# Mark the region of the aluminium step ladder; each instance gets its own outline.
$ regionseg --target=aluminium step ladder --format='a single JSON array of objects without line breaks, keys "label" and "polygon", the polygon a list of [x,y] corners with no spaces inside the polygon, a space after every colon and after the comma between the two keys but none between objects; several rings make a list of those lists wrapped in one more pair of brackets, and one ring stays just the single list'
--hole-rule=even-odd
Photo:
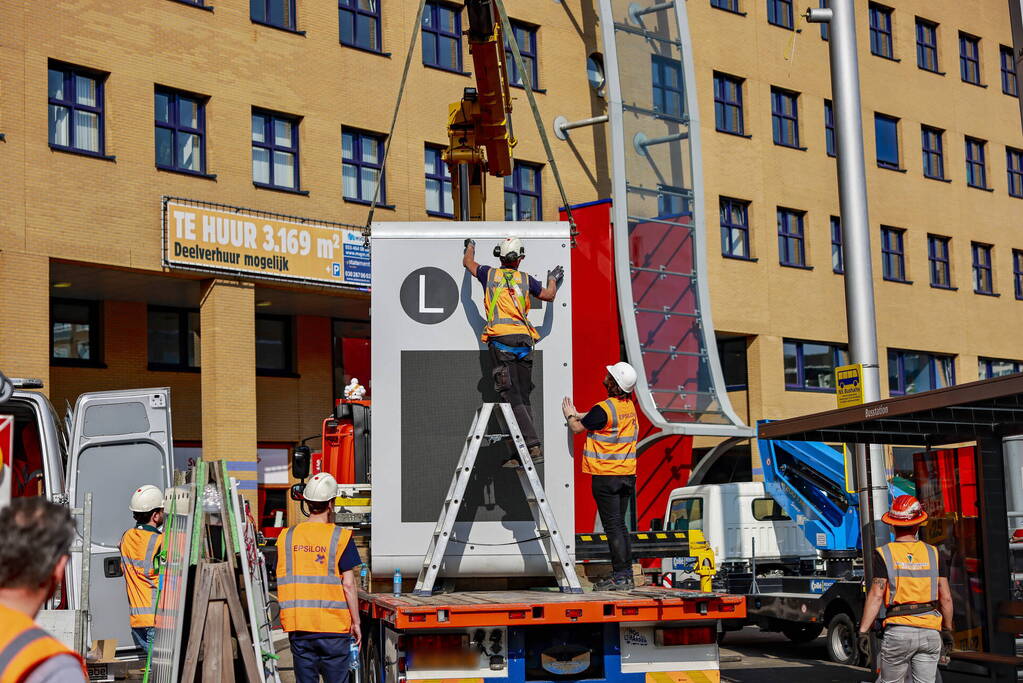
[{"label": "aluminium step ladder", "polygon": [[[514,445],[520,465],[516,470],[534,520],[537,526],[540,543],[561,591],[567,593],[581,593],[582,589],[569,552],[568,540],[561,533],[509,403],[484,403],[477,410],[467,437],[419,574],[413,594],[417,596],[431,596],[447,546],[481,447],[485,439],[494,442],[510,439]],[[508,434],[496,435],[486,434],[495,406],[499,406]]]}]

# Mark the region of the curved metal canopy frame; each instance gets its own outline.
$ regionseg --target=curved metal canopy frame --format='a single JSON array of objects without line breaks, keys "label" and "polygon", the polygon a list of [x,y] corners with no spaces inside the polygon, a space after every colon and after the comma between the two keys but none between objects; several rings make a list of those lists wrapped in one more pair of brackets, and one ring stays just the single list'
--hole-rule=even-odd
[{"label": "curved metal canopy frame", "polygon": [[748,438],[754,431],[743,423],[730,404],[718,359],[706,280],[704,192],[700,160],[699,114],[697,106],[691,39],[684,2],[600,0],[599,7],[604,46],[611,144],[615,265],[621,321],[628,358],[640,373],[636,394],[641,408],[654,425],[667,433]]}]

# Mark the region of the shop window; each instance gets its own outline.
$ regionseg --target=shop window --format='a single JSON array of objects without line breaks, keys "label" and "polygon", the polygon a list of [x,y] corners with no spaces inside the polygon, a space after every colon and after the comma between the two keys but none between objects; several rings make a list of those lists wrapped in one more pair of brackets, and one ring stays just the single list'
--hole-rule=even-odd
[{"label": "shop window", "polygon": [[817,391],[835,393],[835,382],[834,371],[836,367],[848,364],[849,358],[847,348],[843,345],[826,343],[791,340],[783,340],[783,353],[785,384],[786,391]]},{"label": "shop window", "polygon": [[463,72],[462,34],[461,25],[461,8],[434,2],[427,2],[423,10],[422,21],[422,53],[424,65],[440,69],[459,73]]},{"label": "shop window", "polygon": [[295,14],[295,0],[250,0],[250,17],[253,22],[283,29],[294,31],[296,27]]},{"label": "shop window", "polygon": [[50,146],[57,149],[99,156],[104,156],[104,86],[107,75],[80,67],[51,62],[48,71],[48,136]]},{"label": "shop window", "polygon": [[340,44],[374,52],[381,52],[381,23],[380,0],[339,0],[339,18]]},{"label": "shop window", "polygon": [[259,374],[272,375],[290,375],[294,373],[293,334],[293,322],[291,317],[285,316],[257,315],[255,322],[256,360],[256,369]]},{"label": "shop window", "polygon": [[77,365],[94,366],[102,363],[100,302],[68,299],[51,299],[51,363],[55,365]]},{"label": "shop window", "polygon": [[200,315],[198,309],[193,309],[149,306],[147,316],[147,352],[148,366],[150,370],[170,370],[193,371],[200,367]]},{"label": "shop window", "polygon": [[[512,31],[518,45],[521,57],[533,90],[539,90],[537,42],[537,28],[515,21],[511,21]],[[525,87],[516,62],[507,36],[505,36],[505,48],[507,69],[510,86]]]},{"label": "shop window", "polygon": [[954,357],[917,351],[889,349],[888,354],[889,391],[892,396],[916,393],[955,385]]},{"label": "shop window", "polygon": [[748,387],[747,354],[747,337],[742,337],[717,338],[717,349],[724,382],[728,391],[746,391]]},{"label": "shop window", "polygon": [[367,389],[367,398],[369,398],[371,386],[370,381],[371,356],[370,351],[370,321],[334,319],[332,323],[333,387],[335,399],[344,397],[344,389],[354,378]]},{"label": "shop window", "polygon": [[978,375],[980,379],[989,379],[1023,372],[1023,365],[1020,361],[980,357],[978,360]]}]

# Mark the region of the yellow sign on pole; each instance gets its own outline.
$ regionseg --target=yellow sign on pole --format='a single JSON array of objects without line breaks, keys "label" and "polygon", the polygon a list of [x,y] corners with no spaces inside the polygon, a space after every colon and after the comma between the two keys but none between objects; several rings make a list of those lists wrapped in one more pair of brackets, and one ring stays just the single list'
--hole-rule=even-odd
[{"label": "yellow sign on pole", "polygon": [[837,403],[840,408],[863,404],[862,367],[861,363],[835,367]]}]

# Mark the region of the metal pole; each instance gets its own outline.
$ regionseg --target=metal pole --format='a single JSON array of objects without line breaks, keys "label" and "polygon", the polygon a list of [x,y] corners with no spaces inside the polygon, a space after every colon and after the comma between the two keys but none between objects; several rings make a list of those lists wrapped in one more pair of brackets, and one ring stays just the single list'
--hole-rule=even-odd
[{"label": "metal pole", "polygon": [[469,169],[467,164],[461,163],[458,167],[459,202],[460,208],[459,220],[463,221],[467,221],[471,220],[470,213]]},{"label": "metal pole", "polygon": [[[829,8],[807,9],[807,20],[813,23],[829,23],[829,51],[835,120],[840,207],[845,261],[845,291],[849,345],[852,362],[862,364],[863,402],[880,401],[880,384],[870,240],[870,227],[866,186],[857,45],[855,29],[855,3],[851,0],[831,0]],[[865,573],[868,580],[872,578],[872,564],[870,558],[877,541],[888,538],[888,528],[879,519],[889,505],[883,450],[879,445],[857,445],[855,449],[857,488],[859,499]]]}]

